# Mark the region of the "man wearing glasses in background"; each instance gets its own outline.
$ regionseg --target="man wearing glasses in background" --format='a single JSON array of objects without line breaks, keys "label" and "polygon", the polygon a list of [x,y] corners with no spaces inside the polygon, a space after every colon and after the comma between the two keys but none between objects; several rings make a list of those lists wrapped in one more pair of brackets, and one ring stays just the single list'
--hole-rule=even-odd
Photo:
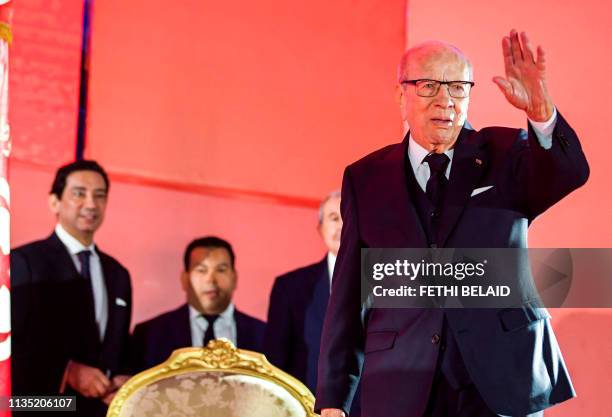
[{"label": "man wearing glasses in background", "polygon": [[513,31],[502,40],[506,77],[493,78],[510,104],[526,113],[529,131],[506,128],[486,128],[476,132],[466,125],[469,96],[473,83],[471,62],[454,46],[440,42],[429,42],[413,47],[404,54],[399,67],[398,100],[402,117],[411,130],[402,143],[385,147],[346,168],[343,181],[341,213],[344,224],[331,295],[322,336],[316,407],[323,417],[342,417],[348,412],[357,384],[361,383],[362,415],[370,417],[445,417],[542,416],[541,410],[571,398],[575,394],[545,309],[526,305],[519,309],[369,309],[362,306],[360,282],[361,248],[519,248],[527,246],[527,226],[533,219],[587,181],[589,169],[576,135],[555,107],[546,88],[544,51],[540,48],[534,53],[526,34]]}]

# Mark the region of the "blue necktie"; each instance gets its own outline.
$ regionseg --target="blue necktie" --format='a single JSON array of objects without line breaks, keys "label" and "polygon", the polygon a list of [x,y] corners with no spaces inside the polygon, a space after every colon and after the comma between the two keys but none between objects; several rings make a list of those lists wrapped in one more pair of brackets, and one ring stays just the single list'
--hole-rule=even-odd
[{"label": "blue necktie", "polygon": [[80,262],[81,266],[81,276],[86,279],[90,281],[91,279],[90,264],[89,259],[90,261],[91,251],[89,250],[84,250],[76,254]]}]

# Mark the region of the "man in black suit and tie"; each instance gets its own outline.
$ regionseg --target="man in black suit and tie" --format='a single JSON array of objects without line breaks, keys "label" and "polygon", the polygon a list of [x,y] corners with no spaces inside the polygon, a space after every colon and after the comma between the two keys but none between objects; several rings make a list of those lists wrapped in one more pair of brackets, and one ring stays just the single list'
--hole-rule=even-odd
[{"label": "man in black suit and tie", "polygon": [[49,197],[50,210],[57,216],[57,225],[50,237],[16,248],[11,252],[12,320],[12,383],[13,395],[77,395],[75,416],[105,416],[107,406],[115,392],[127,379],[126,372],[132,297],[129,273],[118,261],[103,252],[94,242],[94,235],[103,222],[109,190],[109,180],[103,168],[94,161],[78,161],[62,167],[58,170]]},{"label": "man in black suit and tie", "polygon": [[362,415],[369,417],[441,417],[542,416],[542,410],[575,395],[546,310],[528,302],[513,309],[396,309],[368,308],[360,299],[360,248],[526,248],[528,223],[588,180],[589,169],[576,134],[554,106],[546,88],[544,50],[533,50],[525,33],[512,32],[501,41],[507,77],[493,78],[511,105],[527,113],[528,131],[497,127],[474,131],[465,125],[472,81],[472,65],[457,48],[442,42],[425,42],[406,51],[400,64],[397,92],[402,117],[411,128],[404,141],[373,153],[345,168],[341,211],[344,224],[332,291],[323,331],[316,403],[322,417],[342,417],[348,411],[357,383],[361,383]]},{"label": "man in black suit and tie", "polygon": [[206,346],[210,340],[223,337],[228,339],[239,348],[261,352],[265,328],[265,323],[237,310],[232,301],[232,296],[236,288],[237,274],[235,267],[235,256],[232,246],[226,241],[217,237],[209,236],[193,240],[187,247],[184,254],[184,270],[181,274],[181,284],[187,295],[187,303],[174,310],[160,315],[136,326],[133,333],[131,347],[131,359],[133,371],[138,372],[159,364],[167,359],[175,349],[193,346]]},{"label": "man in black suit and tie", "polygon": [[303,267],[280,276],[275,281],[270,298],[264,350],[269,361],[292,375],[304,383],[313,393],[316,388],[317,369],[322,329],[330,293],[332,275],[340,243],[340,235],[342,227],[342,220],[340,214],[340,192],[336,191],[327,196],[321,203],[318,214],[318,230],[328,251],[325,257],[317,263]]}]

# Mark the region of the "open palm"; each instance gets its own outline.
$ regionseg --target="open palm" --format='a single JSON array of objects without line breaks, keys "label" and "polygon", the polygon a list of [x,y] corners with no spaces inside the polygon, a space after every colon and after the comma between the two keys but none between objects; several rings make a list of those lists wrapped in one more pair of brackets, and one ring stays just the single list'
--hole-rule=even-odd
[{"label": "open palm", "polygon": [[546,87],[545,72],[546,67],[544,51],[541,47],[537,47],[537,57],[535,56],[526,33],[522,32],[519,39],[519,34],[513,30],[509,36],[503,38],[502,45],[506,77],[494,77],[493,81],[497,84],[509,102],[515,107],[525,111],[530,119],[536,121],[546,121],[553,115],[553,104]]}]

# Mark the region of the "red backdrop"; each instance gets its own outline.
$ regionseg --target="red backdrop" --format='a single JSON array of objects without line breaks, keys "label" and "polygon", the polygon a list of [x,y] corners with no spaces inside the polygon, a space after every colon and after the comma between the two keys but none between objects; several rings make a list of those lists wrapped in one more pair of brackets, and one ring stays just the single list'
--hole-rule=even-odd
[{"label": "red backdrop", "polygon": [[[477,127],[491,124],[525,126],[523,116],[509,107],[489,79],[503,70],[499,39],[513,26],[526,30],[548,51],[550,90],[559,108],[580,134],[593,171],[589,183],[534,222],[529,244],[544,247],[610,247],[612,238],[610,183],[612,167],[606,163],[607,99],[611,85],[606,72],[610,65],[610,7],[593,0],[579,3],[517,0],[506,10],[507,3],[480,0],[464,3],[391,0],[337,1],[185,1],[180,3],[106,0],[94,3],[88,156],[97,159],[114,174],[107,220],[97,238],[99,245],[123,262],[132,272],[135,291],[134,321],[140,321],[177,305],[184,299],[178,281],[183,247],[195,236],[212,233],[227,237],[236,247],[239,274],[238,307],[264,318],[273,276],[322,257],[325,251],[316,234],[316,200],[340,185],[343,166],[372,150],[401,139],[401,124],[393,99],[396,63],[404,47],[424,39],[446,39],[460,46],[474,60],[476,83],[469,119]],[[11,62],[11,100],[15,159],[11,165],[13,246],[49,234],[53,220],[46,207],[46,196],[55,167],[73,157],[76,119],[78,63],[82,2],[77,0],[21,1],[15,4],[15,38]],[[609,310],[554,311],[554,322],[580,397],[550,411],[550,416],[603,415],[607,375],[612,371]]]},{"label": "red backdrop", "polygon": [[[11,392],[10,375],[11,339],[9,258],[10,254],[10,193],[8,181],[8,159],[11,150],[10,133],[8,121],[8,80],[9,46],[12,35],[10,26],[11,16],[11,5],[4,1],[0,1],[0,396],[8,396]],[[10,416],[10,411],[0,409],[0,417]]]}]

